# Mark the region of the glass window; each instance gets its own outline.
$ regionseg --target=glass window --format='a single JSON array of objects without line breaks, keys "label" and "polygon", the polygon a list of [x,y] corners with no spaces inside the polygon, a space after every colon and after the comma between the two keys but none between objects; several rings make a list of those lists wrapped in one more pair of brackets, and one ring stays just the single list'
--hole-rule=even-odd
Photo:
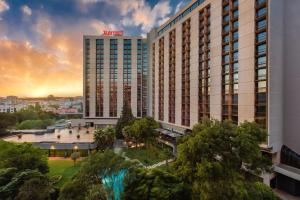
[{"label": "glass window", "polygon": [[233,66],[233,70],[234,72],[238,72],[239,65],[237,64],[239,63],[234,63]]},{"label": "glass window", "polygon": [[229,61],[229,55],[225,55],[224,57],[223,55],[223,61],[224,63],[228,63]]},{"label": "glass window", "polygon": [[224,47],[223,45],[223,52],[227,53],[228,51],[229,53],[230,47],[229,45],[225,45]]},{"label": "glass window", "polygon": [[266,8],[262,8],[258,10],[257,13],[257,17],[260,17],[266,14]]},{"label": "glass window", "polygon": [[235,7],[239,5],[238,0],[234,0],[233,5]]},{"label": "glass window", "polygon": [[228,4],[227,6],[224,6],[223,9],[224,12],[229,11],[230,8]]},{"label": "glass window", "polygon": [[263,45],[258,45],[257,47],[257,51],[258,55],[266,54],[266,44],[261,44]]},{"label": "glass window", "polygon": [[261,42],[266,40],[266,32],[262,32],[258,34],[257,37],[257,42]]},{"label": "glass window", "polygon": [[233,38],[234,40],[238,39],[239,35],[238,31],[235,31],[233,34]]},{"label": "glass window", "polygon": [[265,20],[258,21],[257,24],[257,29],[260,29],[258,30],[263,29],[266,27],[266,20],[264,19]]},{"label": "glass window", "polygon": [[238,81],[238,73],[234,73],[233,77],[234,81],[234,83],[237,83]]},{"label": "glass window", "polygon": [[235,22],[234,20],[233,26],[234,28],[238,28],[239,24],[239,21],[237,19]]},{"label": "glass window", "polygon": [[266,69],[259,69],[257,72],[258,80],[265,80],[266,78]]},{"label": "glass window", "polygon": [[233,89],[235,90],[233,91],[235,95],[236,94],[238,93],[239,85],[238,84],[234,84]]},{"label": "glass window", "polygon": [[225,25],[223,28],[223,31],[227,32],[227,31],[231,30],[230,29],[229,25]]},{"label": "glass window", "polygon": [[266,67],[266,56],[262,56],[264,57],[259,57],[257,61],[258,65],[258,68],[261,68]]},{"label": "glass window", "polygon": [[229,15],[227,15],[223,17],[223,22],[228,22],[229,20]]},{"label": "glass window", "polygon": [[266,83],[267,85],[266,81],[259,81],[257,84],[258,88],[257,86],[258,90],[258,92],[261,93],[262,92],[266,92]]},{"label": "glass window", "polygon": [[233,45],[233,50],[238,50],[238,45],[239,43],[238,42],[234,42]]},{"label": "glass window", "polygon": [[233,55],[233,59],[234,61],[238,61],[238,52],[235,52]]},{"label": "glass window", "polygon": [[223,42],[229,42],[229,35],[225,35],[223,39]]},{"label": "glass window", "polygon": [[224,73],[229,73],[229,68],[230,68],[228,64],[226,65],[224,65]]},{"label": "glass window", "polygon": [[235,18],[239,16],[239,11],[237,10],[233,12],[233,17]]}]

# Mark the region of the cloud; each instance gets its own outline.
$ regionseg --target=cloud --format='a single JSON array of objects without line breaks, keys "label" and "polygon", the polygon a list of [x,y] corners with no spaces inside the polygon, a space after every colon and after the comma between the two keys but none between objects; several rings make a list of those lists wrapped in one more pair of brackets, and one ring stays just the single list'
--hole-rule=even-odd
[{"label": "cloud", "polygon": [[170,4],[170,0],[163,0],[158,2],[153,8],[144,0],[121,0],[123,1],[117,0],[76,0],[79,4],[80,9],[84,11],[90,6],[94,6],[98,3],[104,3],[108,5],[118,9],[121,20],[121,24],[126,27],[127,26],[131,27],[136,26],[140,26],[143,34],[149,32],[154,26],[158,26],[162,22],[166,21],[171,13],[172,12],[172,8]]},{"label": "cloud", "polygon": [[117,26],[113,24],[107,24],[99,20],[93,20],[90,22],[90,26],[94,29],[96,35],[97,34],[101,34],[99,35],[103,34],[103,31],[106,30],[117,30]]},{"label": "cloud", "polygon": [[156,4],[152,9],[150,5],[143,1],[145,0],[141,1],[143,2],[142,6],[135,9],[126,16],[124,18],[121,23],[125,26],[141,26],[141,29],[143,33],[147,33],[148,32],[154,27],[167,20],[169,15],[171,14],[172,8],[169,1],[162,1]]},{"label": "cloud", "polygon": [[0,0],[0,13],[6,11],[10,9],[9,4],[4,0]]},{"label": "cloud", "polygon": [[24,15],[31,16],[32,15],[32,11],[30,7],[26,5],[23,5],[21,8],[22,11]]},{"label": "cloud", "polygon": [[0,39],[0,71],[1,77],[0,81],[1,91],[0,95],[16,94],[23,96],[32,96],[47,95],[53,93],[60,95],[75,95],[81,92],[81,78],[80,73],[72,73],[70,69],[61,69],[56,67],[59,65],[58,59],[56,56],[46,52],[41,51],[31,46],[31,45],[28,41],[24,43],[6,39]]}]

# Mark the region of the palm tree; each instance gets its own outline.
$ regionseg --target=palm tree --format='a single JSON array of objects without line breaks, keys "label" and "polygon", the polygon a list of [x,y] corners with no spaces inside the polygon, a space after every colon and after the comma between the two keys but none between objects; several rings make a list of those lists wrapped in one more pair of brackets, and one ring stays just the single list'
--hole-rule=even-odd
[{"label": "palm tree", "polygon": [[115,139],[115,129],[110,126],[105,127],[107,128],[101,129],[96,129],[94,135],[94,140],[96,144],[98,150],[104,151],[105,149],[110,148],[113,146]]}]

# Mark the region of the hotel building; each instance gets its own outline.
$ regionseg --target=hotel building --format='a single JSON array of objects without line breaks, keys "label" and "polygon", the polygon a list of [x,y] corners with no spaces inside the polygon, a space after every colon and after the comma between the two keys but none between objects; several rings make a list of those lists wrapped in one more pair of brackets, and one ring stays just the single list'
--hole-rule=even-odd
[{"label": "hotel building", "polygon": [[[138,117],[149,115],[161,123],[162,131],[175,137],[191,131],[192,127],[204,117],[220,120],[230,119],[237,124],[246,121],[255,121],[267,129],[268,133],[267,141],[262,146],[263,151],[270,155],[276,164],[275,169],[278,178],[274,179],[274,174],[265,177],[265,181],[287,191],[291,188],[293,194],[300,190],[300,136],[298,132],[300,119],[300,94],[299,90],[300,80],[300,57],[298,53],[300,49],[300,22],[299,18],[300,0],[194,0],[158,28],[154,28],[148,35],[147,39],[124,37],[106,37],[84,36],[84,43],[84,114],[87,119],[99,119],[104,124],[112,124],[119,117],[124,102],[129,102],[132,108],[133,114]],[[140,66],[138,57],[141,53],[142,60]],[[128,65],[128,55],[131,60]],[[142,47],[138,47],[139,41]]]},{"label": "hotel building", "polygon": [[83,42],[84,66],[84,89],[84,116],[86,123],[93,124],[100,126],[107,125],[114,125],[121,114],[122,108],[125,103],[131,107],[133,115],[136,117],[141,117],[147,115],[148,106],[147,101],[147,92],[148,57],[147,40],[140,37],[110,36],[84,36]]}]

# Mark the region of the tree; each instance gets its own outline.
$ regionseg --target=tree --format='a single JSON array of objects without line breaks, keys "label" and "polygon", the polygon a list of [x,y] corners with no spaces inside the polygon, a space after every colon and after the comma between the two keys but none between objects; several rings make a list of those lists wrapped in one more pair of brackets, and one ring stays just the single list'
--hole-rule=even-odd
[{"label": "tree", "polygon": [[116,154],[110,150],[106,150],[103,152],[98,152],[90,155],[81,165],[80,171],[73,180],[72,182],[66,184],[63,188],[60,195],[59,200],[80,200],[84,199],[88,200],[99,199],[107,199],[106,197],[112,194],[112,192],[109,188],[105,188],[102,183],[103,178],[112,176],[124,169],[130,170],[136,166],[136,163],[134,163],[127,161],[122,157]]},{"label": "tree", "polygon": [[18,192],[20,187],[27,181],[31,179],[38,178],[45,178],[45,175],[42,174],[36,170],[23,170],[25,171],[17,172],[12,178],[12,179],[0,186],[0,196],[4,199],[12,199],[16,196]]},{"label": "tree", "polygon": [[95,130],[94,136],[94,140],[96,144],[98,150],[104,151],[105,149],[110,148],[113,146],[115,139],[115,130],[111,126],[107,126],[107,127],[103,129],[99,129]]},{"label": "tree", "polygon": [[77,160],[80,158],[80,153],[78,152],[73,152],[71,155],[71,159],[73,160],[75,166]]},{"label": "tree", "polygon": [[30,179],[24,182],[24,183],[20,188],[17,197],[14,199],[19,200],[50,200],[50,193],[51,189],[52,189],[48,179],[46,176],[40,176],[42,177],[34,178]]},{"label": "tree", "polygon": [[151,199],[170,200],[168,199],[185,200],[191,199],[190,195],[190,191],[189,187],[180,180],[178,176],[169,172],[164,171],[157,169],[147,170],[149,169],[138,169],[131,174],[131,179],[126,183],[125,192],[125,199],[128,200]]},{"label": "tree", "polygon": [[76,179],[64,185],[59,195],[59,200],[82,200],[85,198],[88,188],[88,184],[87,186],[86,181],[83,181]]},{"label": "tree", "polygon": [[47,153],[44,151],[38,148],[33,147],[32,144],[25,143],[21,144],[16,144],[3,141],[0,141],[0,168],[15,168],[19,171],[20,171],[28,169],[35,170],[35,169],[44,174],[48,172],[49,170],[48,164],[47,161]]},{"label": "tree", "polygon": [[132,113],[131,107],[125,103],[123,107],[123,109],[120,117],[117,122],[116,127],[116,137],[118,138],[123,138],[122,131],[124,127],[132,124],[134,120],[134,117]]},{"label": "tree", "polygon": [[145,118],[138,119],[134,121],[132,125],[124,127],[123,132],[124,137],[128,140],[130,138],[134,140],[136,144],[139,142],[144,142],[147,146],[147,148],[152,141],[156,138],[157,134],[155,130],[157,128],[159,128],[159,123],[157,123],[154,119],[149,117],[145,117]]},{"label": "tree", "polygon": [[206,200],[215,199],[249,199],[251,186],[256,183],[255,179],[249,179],[249,174],[256,176],[271,169],[271,160],[266,157],[261,153],[259,145],[265,141],[267,135],[265,130],[261,129],[257,124],[246,122],[237,126],[228,121],[223,122],[206,120],[194,127],[191,135],[185,137],[178,146],[178,157],[175,164],[178,175],[183,177],[184,181],[192,185],[192,189],[194,198],[198,198]]}]

